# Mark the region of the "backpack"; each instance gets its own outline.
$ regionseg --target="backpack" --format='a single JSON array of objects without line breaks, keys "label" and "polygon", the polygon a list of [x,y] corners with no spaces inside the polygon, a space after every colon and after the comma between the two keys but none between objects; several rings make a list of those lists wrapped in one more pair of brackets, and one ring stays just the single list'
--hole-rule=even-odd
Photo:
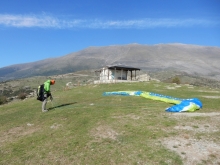
[{"label": "backpack", "polygon": [[37,92],[37,100],[42,101],[44,100],[44,84],[43,84],[39,86],[38,85]]}]

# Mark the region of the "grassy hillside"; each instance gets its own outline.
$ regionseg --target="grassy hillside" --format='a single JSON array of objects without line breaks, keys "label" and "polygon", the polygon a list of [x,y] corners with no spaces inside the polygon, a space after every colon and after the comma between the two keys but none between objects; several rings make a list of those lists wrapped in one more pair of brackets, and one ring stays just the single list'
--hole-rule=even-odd
[{"label": "grassy hillside", "polygon": [[[116,165],[155,164],[185,164],[189,163],[204,164],[211,164],[220,163],[219,156],[220,151],[219,108],[219,90],[215,90],[199,87],[151,82],[130,83],[116,84],[105,84],[78,86],[64,92],[62,82],[58,82],[52,88],[54,99],[52,103],[48,102],[47,107],[50,111],[46,113],[41,113],[41,103],[34,98],[30,98],[22,101],[12,102],[8,104],[0,106],[0,164],[58,164],[83,165],[87,164],[91,165],[106,164]],[[153,92],[180,98],[187,98],[198,97],[203,103],[203,108],[197,112],[180,115],[165,112],[164,109],[171,105],[163,102],[150,100],[141,97],[123,96],[102,96],[103,92],[108,91],[118,91],[121,90],[139,90]],[[214,145],[211,151],[207,147],[199,148],[196,146],[205,146]],[[192,159],[191,151],[196,154],[195,159]],[[184,115],[186,114],[195,114],[193,115]],[[207,152],[203,150],[207,148]],[[186,150],[183,148],[187,146]]]}]

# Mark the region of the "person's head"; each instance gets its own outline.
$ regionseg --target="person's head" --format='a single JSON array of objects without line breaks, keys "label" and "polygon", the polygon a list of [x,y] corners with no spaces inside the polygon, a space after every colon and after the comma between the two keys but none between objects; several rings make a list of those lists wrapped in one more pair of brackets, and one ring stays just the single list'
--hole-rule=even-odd
[{"label": "person's head", "polygon": [[55,80],[50,80],[50,84],[53,85],[55,84]]}]

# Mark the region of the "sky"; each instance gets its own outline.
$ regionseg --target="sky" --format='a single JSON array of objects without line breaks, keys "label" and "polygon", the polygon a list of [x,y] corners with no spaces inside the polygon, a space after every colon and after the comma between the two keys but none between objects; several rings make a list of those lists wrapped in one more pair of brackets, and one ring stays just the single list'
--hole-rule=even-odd
[{"label": "sky", "polygon": [[147,45],[177,43],[220,47],[220,0],[0,0],[0,68],[16,64],[20,64],[38,61],[43,59],[60,57],[93,46],[99,46],[122,45],[134,43]]}]

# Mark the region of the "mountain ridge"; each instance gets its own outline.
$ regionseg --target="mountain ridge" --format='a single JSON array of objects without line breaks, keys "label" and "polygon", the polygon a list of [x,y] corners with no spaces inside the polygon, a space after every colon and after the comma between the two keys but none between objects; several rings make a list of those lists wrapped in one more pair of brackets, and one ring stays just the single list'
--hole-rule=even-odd
[{"label": "mountain ridge", "polygon": [[208,77],[214,79],[220,80],[220,47],[215,47],[183,44],[179,43],[164,44],[146,45],[138,44],[134,43],[134,44],[119,45],[101,46],[91,46],[77,52],[70,53],[61,57],[44,59],[39,61],[29,63],[21,64],[17,64],[1,68],[0,69],[0,80],[5,80],[12,79],[29,77],[34,76],[40,76],[62,74],[83,70],[100,68],[106,65],[115,64],[122,64],[131,66],[138,67],[142,70],[148,71],[155,70],[172,70],[184,72],[194,75],[198,75]]}]

